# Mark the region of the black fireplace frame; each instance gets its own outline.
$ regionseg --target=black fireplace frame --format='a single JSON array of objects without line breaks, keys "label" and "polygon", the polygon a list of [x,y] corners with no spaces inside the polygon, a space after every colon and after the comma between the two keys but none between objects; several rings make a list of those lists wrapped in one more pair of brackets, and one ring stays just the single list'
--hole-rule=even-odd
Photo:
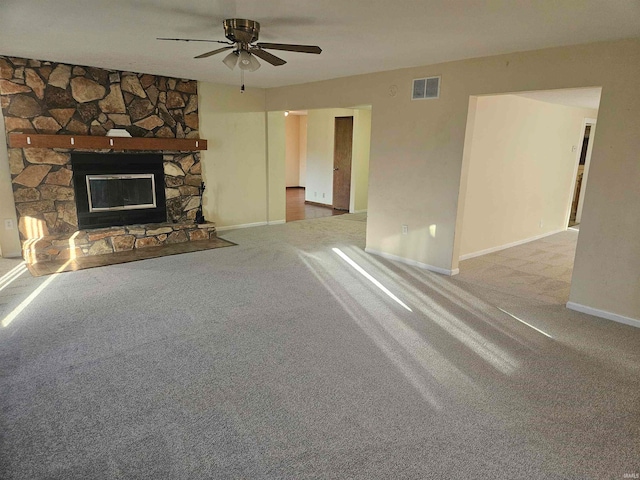
[{"label": "black fireplace frame", "polygon": [[[79,229],[88,229],[137,224],[162,223],[167,221],[163,158],[163,154],[144,154],[100,153],[71,153],[71,164],[73,172],[73,180]],[[89,207],[86,176],[102,174],[153,174],[155,185],[156,207],[152,208],[90,212]]]}]

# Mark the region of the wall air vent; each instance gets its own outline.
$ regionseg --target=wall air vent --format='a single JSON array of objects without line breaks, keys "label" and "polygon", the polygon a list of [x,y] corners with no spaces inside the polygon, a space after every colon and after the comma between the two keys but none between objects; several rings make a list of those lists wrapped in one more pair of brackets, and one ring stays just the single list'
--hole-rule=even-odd
[{"label": "wall air vent", "polygon": [[412,100],[427,99],[434,99],[439,98],[441,77],[438,76],[417,79],[413,79]]}]

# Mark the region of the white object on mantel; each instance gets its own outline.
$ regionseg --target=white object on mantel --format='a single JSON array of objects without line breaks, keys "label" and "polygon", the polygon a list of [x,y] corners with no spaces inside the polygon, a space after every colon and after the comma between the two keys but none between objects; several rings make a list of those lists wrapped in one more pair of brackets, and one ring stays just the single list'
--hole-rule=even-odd
[{"label": "white object on mantel", "polygon": [[123,129],[109,129],[106,135],[112,137],[131,137],[131,135],[127,130]]}]

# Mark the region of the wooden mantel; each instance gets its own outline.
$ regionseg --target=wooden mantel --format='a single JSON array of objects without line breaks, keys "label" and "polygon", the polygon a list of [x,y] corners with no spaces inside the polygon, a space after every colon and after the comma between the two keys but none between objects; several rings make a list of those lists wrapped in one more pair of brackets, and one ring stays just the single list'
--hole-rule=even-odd
[{"label": "wooden mantel", "polygon": [[199,139],[158,138],[136,137],[119,137],[75,135],[57,135],[21,133],[9,133],[9,146],[13,148],[53,148],[99,150],[107,149],[116,150],[145,150],[168,151],[198,151],[207,150],[207,140]]}]

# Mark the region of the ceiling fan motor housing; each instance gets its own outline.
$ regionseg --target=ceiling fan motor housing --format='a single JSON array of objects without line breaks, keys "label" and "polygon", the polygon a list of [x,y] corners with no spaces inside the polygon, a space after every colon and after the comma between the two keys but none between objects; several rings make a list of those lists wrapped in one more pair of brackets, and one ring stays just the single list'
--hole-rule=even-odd
[{"label": "ceiling fan motor housing", "polygon": [[226,38],[233,42],[245,44],[250,44],[258,40],[259,36],[260,26],[259,22],[245,19],[226,19],[223,23]]}]

